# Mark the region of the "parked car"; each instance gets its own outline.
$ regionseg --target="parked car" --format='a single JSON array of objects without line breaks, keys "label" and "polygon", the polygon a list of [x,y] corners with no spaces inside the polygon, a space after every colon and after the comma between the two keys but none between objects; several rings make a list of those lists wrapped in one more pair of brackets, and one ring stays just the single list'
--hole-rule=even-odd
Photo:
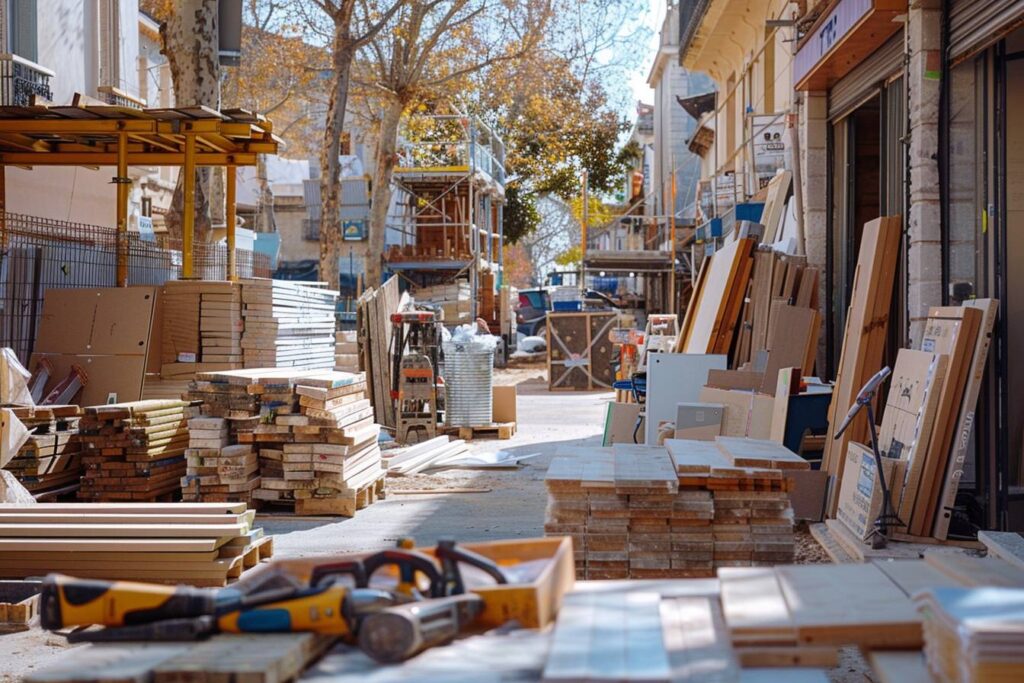
[{"label": "parked car", "polygon": [[516,314],[517,331],[527,336],[546,336],[546,317],[552,306],[549,293],[542,288],[519,290],[519,299]]}]

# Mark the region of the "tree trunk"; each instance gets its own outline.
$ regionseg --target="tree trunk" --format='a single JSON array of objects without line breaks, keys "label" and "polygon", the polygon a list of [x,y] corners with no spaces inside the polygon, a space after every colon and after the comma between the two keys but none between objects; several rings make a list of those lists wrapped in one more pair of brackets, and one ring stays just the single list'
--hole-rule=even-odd
[{"label": "tree trunk", "polygon": [[339,271],[339,259],[341,254],[342,238],[340,211],[340,165],[341,141],[350,83],[350,71],[355,52],[354,42],[351,38],[348,25],[335,24],[335,31],[332,49],[332,62],[334,76],[328,104],[320,162],[321,166],[320,270],[319,278],[335,289],[340,286]]},{"label": "tree trunk", "polygon": [[[218,0],[180,0],[161,29],[163,48],[162,53],[168,58],[175,96],[175,106],[182,107],[204,105],[219,110],[221,105],[218,23]],[[205,167],[196,172],[196,216],[194,232],[195,243],[209,241],[211,224],[210,210],[212,169]],[[182,235],[183,173],[179,175],[171,206],[166,218],[168,231],[171,237],[180,239]],[[217,215],[225,216],[222,207]],[[222,191],[219,200],[222,204],[224,199]]]},{"label": "tree trunk", "polygon": [[256,232],[267,233],[277,232],[274,208],[274,197],[267,174],[266,154],[258,154],[257,159],[257,180],[259,192],[259,201],[255,224],[253,228]]},{"label": "tree trunk", "polygon": [[391,182],[397,158],[396,152],[398,131],[404,106],[398,99],[390,99],[387,103],[381,122],[379,136],[377,141],[371,200],[367,268],[367,283],[374,287],[380,284],[382,275],[382,266],[385,244],[387,215],[392,195]]}]

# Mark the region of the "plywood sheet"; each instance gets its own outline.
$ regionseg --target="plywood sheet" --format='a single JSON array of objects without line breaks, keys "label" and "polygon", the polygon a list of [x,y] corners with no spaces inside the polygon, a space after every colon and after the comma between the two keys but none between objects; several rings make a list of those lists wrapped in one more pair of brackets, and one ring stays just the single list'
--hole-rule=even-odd
[{"label": "plywood sheet", "polygon": [[657,443],[658,426],[661,421],[675,422],[677,403],[691,403],[700,401],[701,389],[706,382],[709,371],[713,369],[725,370],[729,359],[724,355],[659,353],[653,351],[648,357],[648,368],[645,435],[646,443],[651,444]]},{"label": "plywood sheet", "polygon": [[145,355],[148,347],[157,287],[129,287],[121,288],[46,289],[35,350],[47,353],[87,355]]},{"label": "plywood sheet", "polygon": [[734,288],[741,285],[737,281],[738,276],[749,264],[753,241],[749,239],[741,239],[727,245],[713,255],[707,276],[699,293],[692,325],[688,332],[683,350],[687,353],[708,353],[712,351],[723,327],[727,323],[725,319],[726,311],[730,303],[730,296]]},{"label": "plywood sheet", "polygon": [[717,570],[721,585],[721,602],[726,623],[735,644],[791,644],[796,642],[796,629],[774,570],[769,567],[722,567]]}]

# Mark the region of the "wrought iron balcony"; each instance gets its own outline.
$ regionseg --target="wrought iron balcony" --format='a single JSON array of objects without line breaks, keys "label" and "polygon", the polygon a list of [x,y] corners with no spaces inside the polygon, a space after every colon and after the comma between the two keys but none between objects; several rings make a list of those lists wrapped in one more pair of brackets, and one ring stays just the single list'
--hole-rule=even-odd
[{"label": "wrought iron balcony", "polygon": [[142,109],[146,107],[146,101],[116,87],[112,86],[98,86],[97,91],[100,98],[108,104],[127,108]]},{"label": "wrought iron balcony", "polygon": [[52,92],[50,88],[50,80],[55,73],[16,54],[6,53],[0,55],[0,104],[4,105],[25,106],[30,106],[34,97],[48,101],[52,100]]},{"label": "wrought iron balcony", "polygon": [[679,44],[680,54],[685,54],[702,21],[712,0],[682,0],[679,4],[679,13],[680,25]]}]

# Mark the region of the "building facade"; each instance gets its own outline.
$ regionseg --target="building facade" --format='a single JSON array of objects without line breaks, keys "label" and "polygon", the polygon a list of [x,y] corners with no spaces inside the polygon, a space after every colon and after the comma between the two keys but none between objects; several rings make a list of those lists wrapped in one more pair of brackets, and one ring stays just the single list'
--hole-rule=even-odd
[{"label": "building facade", "polygon": [[[1024,136],[1013,123],[1024,111],[1024,3],[1017,0],[824,0],[801,3],[766,0],[691,0],[680,5],[680,62],[686,67],[708,71],[720,88],[716,111],[700,123],[713,132],[714,141],[704,159],[703,180],[721,180],[723,173],[746,171],[742,117],[785,112],[793,133],[785,167],[794,173],[794,191],[807,261],[822,268],[824,341],[818,373],[832,378],[837,367],[863,224],[881,215],[900,215],[904,225],[890,319],[890,360],[901,347],[918,348],[929,308],[984,297],[998,298],[1000,309],[974,431],[972,453],[961,490],[974,491],[988,527],[1021,527],[1019,484],[1024,483],[1024,359],[1012,351],[1024,346],[1024,269],[1024,180],[1016,171],[1024,167]],[[752,197],[754,187],[738,178],[732,186],[737,202]]]}]

